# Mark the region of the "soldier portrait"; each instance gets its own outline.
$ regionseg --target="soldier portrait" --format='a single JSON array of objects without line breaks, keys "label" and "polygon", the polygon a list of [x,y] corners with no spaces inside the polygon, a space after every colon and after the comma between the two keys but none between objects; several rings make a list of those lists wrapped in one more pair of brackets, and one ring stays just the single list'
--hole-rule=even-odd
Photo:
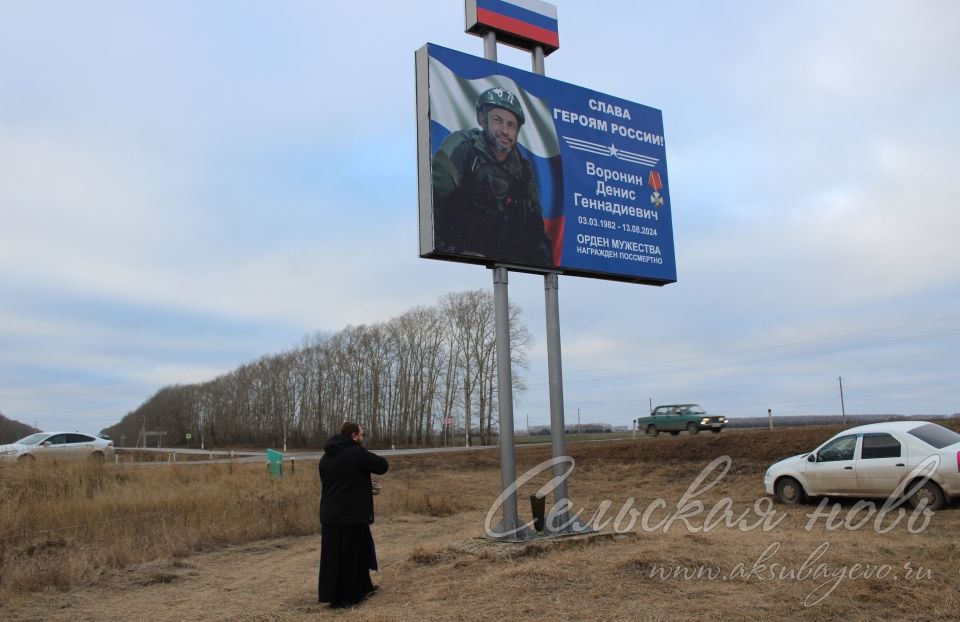
[{"label": "soldier portrait", "polygon": [[519,98],[511,91],[500,87],[484,90],[476,100],[476,118],[478,127],[453,132],[442,143],[432,160],[435,251],[508,263],[512,262],[542,266],[552,266],[551,241],[544,227],[544,218],[539,192],[530,161],[519,151],[517,141],[520,130],[527,119]]}]

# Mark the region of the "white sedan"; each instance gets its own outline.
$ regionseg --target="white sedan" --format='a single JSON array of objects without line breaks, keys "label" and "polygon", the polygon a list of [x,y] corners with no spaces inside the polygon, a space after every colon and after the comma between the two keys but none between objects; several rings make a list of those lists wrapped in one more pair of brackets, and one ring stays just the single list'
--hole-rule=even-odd
[{"label": "white sedan", "polygon": [[28,436],[8,445],[0,445],[0,460],[26,462],[30,462],[38,459],[42,460],[65,461],[85,458],[95,462],[103,462],[114,457],[113,441],[76,432],[42,432]]},{"label": "white sedan", "polygon": [[767,492],[785,504],[797,504],[812,496],[844,496],[860,498],[886,498],[895,493],[899,496],[912,491],[908,501],[916,507],[923,501],[929,509],[941,509],[948,499],[960,496],[960,434],[934,423],[922,421],[898,421],[871,424],[852,428],[839,433],[811,452],[782,460],[769,467],[764,476],[764,485]]}]

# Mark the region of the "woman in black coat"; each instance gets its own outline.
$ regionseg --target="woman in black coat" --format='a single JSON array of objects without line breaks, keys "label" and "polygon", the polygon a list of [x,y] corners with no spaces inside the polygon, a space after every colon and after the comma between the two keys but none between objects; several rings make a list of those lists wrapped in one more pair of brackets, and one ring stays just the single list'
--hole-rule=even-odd
[{"label": "woman in black coat", "polygon": [[339,433],[329,439],[319,464],[321,484],[320,520],[321,524],[321,553],[318,588],[319,603],[330,603],[330,607],[347,607],[357,604],[376,591],[371,581],[369,571],[376,564],[370,527],[374,520],[373,498],[371,474],[383,475],[389,469],[387,460],[363,448],[363,430],[357,423],[345,422]]}]

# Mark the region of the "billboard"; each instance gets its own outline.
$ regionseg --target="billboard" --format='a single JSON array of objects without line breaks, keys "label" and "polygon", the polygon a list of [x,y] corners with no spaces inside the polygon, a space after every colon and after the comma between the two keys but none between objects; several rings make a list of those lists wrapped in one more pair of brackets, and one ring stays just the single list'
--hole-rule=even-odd
[{"label": "billboard", "polygon": [[671,211],[661,111],[649,107],[427,43],[416,54],[420,257],[488,265],[498,264],[533,272],[548,272],[658,285],[676,281]]}]

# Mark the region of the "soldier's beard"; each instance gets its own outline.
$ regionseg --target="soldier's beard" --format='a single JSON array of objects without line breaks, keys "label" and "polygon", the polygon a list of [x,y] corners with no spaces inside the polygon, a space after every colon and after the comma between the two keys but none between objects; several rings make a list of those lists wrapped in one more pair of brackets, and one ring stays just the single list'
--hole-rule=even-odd
[{"label": "soldier's beard", "polygon": [[484,128],[484,136],[487,142],[494,150],[497,154],[505,158],[513,148],[514,144],[512,142],[508,145],[505,146],[499,142],[493,134],[488,130]]}]

